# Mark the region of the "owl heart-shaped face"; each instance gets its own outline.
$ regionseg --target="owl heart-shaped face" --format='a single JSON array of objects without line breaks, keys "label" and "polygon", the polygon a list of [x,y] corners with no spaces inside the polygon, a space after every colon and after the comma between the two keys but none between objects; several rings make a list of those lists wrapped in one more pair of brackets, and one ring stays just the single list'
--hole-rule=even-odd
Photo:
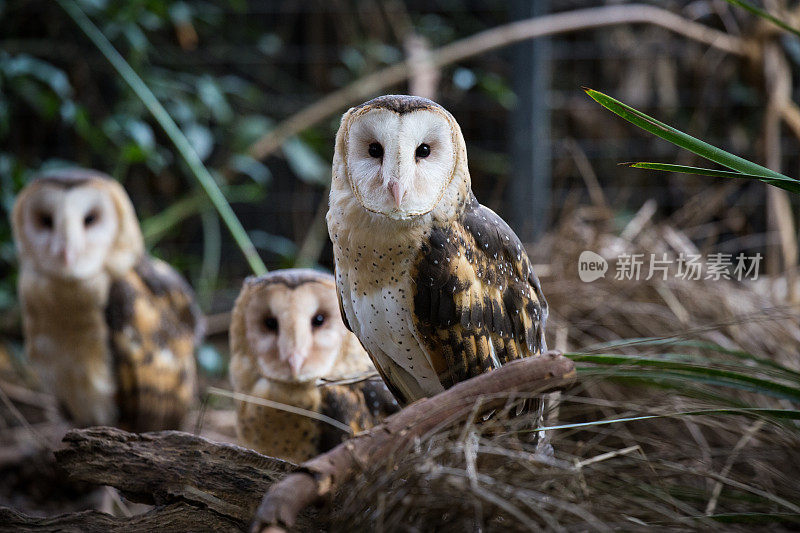
[{"label": "owl heart-shaped face", "polygon": [[22,227],[20,233],[26,244],[25,249],[39,271],[62,278],[83,279],[97,274],[103,267],[117,236],[119,222],[116,210],[107,190],[89,186],[65,187],[56,184],[42,186],[27,198],[22,210]]},{"label": "owl heart-shaped face", "polygon": [[316,281],[308,275],[304,278],[290,278],[279,271],[275,274],[246,284],[234,311],[237,320],[243,320],[245,356],[253,360],[253,366],[265,377],[271,380],[295,383],[309,382],[327,375],[336,362],[344,339],[347,333],[341,318],[333,282],[319,274],[313,273],[321,281]]},{"label": "owl heart-shaped face", "polygon": [[344,166],[348,180],[357,199],[366,210],[395,219],[407,219],[426,214],[435,208],[452,178],[456,164],[456,128],[444,112],[434,107],[399,113],[390,109],[368,107],[354,112],[345,135]]}]

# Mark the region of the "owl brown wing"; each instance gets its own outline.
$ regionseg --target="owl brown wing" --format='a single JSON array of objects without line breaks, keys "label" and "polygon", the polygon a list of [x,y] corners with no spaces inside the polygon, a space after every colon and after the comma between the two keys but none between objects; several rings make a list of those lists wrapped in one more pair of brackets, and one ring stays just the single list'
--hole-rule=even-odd
[{"label": "owl brown wing", "polygon": [[[325,385],[321,386],[322,397],[321,408],[322,413],[349,426],[355,434],[369,429],[380,423],[383,419],[399,410],[399,405],[382,380],[374,378],[344,385]],[[347,437],[346,433],[328,424],[323,424],[320,440],[320,451],[324,452],[339,444]]]},{"label": "owl brown wing", "polygon": [[473,197],[456,224],[445,227],[434,227],[421,249],[412,275],[415,282],[412,318],[418,339],[428,353],[442,385],[446,387],[500,366],[508,361],[540,353],[545,350],[544,330],[548,311],[546,301],[520,240],[503,220],[492,211],[480,205]]},{"label": "owl brown wing", "polygon": [[196,376],[194,350],[202,334],[202,316],[189,286],[170,266],[160,260],[144,257],[125,278],[114,281],[110,289],[106,318],[109,328],[111,351],[117,379],[117,397],[121,426],[136,431],[150,431],[164,429],[178,429],[195,396]]}]

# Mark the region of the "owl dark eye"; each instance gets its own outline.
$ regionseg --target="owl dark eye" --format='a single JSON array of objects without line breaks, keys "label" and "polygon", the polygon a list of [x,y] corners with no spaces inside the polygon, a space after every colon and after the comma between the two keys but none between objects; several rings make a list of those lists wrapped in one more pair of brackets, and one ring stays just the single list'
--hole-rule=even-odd
[{"label": "owl dark eye", "polygon": [[383,148],[380,143],[374,142],[369,145],[368,150],[369,155],[374,158],[382,158],[384,152]]},{"label": "owl dark eye", "polygon": [[85,214],[84,221],[83,221],[85,226],[90,226],[96,223],[99,217],[98,213],[96,211],[92,211],[86,215]]},{"label": "owl dark eye", "polygon": [[53,229],[53,219],[51,215],[47,213],[38,213],[38,221],[39,225],[45,228],[49,229]]},{"label": "owl dark eye", "polygon": [[267,331],[272,332],[277,332],[278,328],[278,322],[276,318],[272,317],[265,317],[263,323]]},{"label": "owl dark eye", "polygon": [[311,322],[313,327],[319,327],[323,325],[325,323],[326,319],[325,315],[321,313],[318,313],[313,317]]},{"label": "owl dark eye", "polygon": [[415,154],[417,158],[425,158],[429,156],[431,151],[429,145],[425,143],[423,143],[417,147]]}]

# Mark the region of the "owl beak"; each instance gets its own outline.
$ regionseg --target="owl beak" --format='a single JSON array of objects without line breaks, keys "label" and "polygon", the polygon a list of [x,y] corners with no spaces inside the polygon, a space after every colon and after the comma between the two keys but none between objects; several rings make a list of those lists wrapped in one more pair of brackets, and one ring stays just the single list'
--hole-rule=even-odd
[{"label": "owl beak", "polygon": [[68,267],[72,266],[74,262],[76,257],[76,253],[73,249],[69,247],[65,247],[60,253],[60,257],[64,265]]},{"label": "owl beak", "polygon": [[51,249],[51,252],[56,259],[62,264],[67,267],[70,267],[75,261],[77,254],[75,248],[68,243],[55,244]]},{"label": "owl beak", "polygon": [[298,351],[292,351],[287,360],[291,371],[292,377],[296,378],[300,375],[300,371],[304,363],[306,358],[304,354]]},{"label": "owl beak", "polygon": [[400,208],[403,199],[405,194],[405,188],[399,181],[395,179],[391,179],[389,182],[388,187],[391,193],[395,203],[396,208]]}]

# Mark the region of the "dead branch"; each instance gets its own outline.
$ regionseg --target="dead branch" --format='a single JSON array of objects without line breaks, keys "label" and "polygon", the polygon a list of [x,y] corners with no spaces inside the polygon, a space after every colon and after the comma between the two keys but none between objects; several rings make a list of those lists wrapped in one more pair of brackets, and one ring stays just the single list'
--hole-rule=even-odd
[{"label": "dead branch", "polygon": [[426,37],[411,32],[403,41],[403,47],[406,53],[410,66],[411,72],[409,76],[409,94],[424,97],[430,99],[436,99],[437,90],[440,77],[440,70],[432,66],[430,62],[430,43]]},{"label": "dead branch", "polygon": [[[432,51],[426,60],[429,69],[436,69],[481,54],[522,41],[540,37],[621,24],[651,24],[728,53],[740,56],[748,56],[748,48],[744,40],[684,18],[667,10],[651,6],[634,4],[584,9],[532,18],[491,29],[452,43]],[[377,94],[386,88],[404,81],[414,72],[414,60],[410,58],[401,62],[359,79],[345,87],[330,94],[283,121],[272,131],[251,145],[248,152],[253,158],[263,159],[279,148],[286,139],[323,120],[334,113]]]},{"label": "dead branch", "polygon": [[42,411],[57,412],[57,401],[53,395],[37,391],[25,386],[0,379],[0,388],[8,397],[12,401],[41,409]]},{"label": "dead branch", "polygon": [[[574,363],[558,352],[551,351],[540,357],[523,359],[508,364],[499,369],[461,383],[431,398],[422,399],[386,419],[384,423],[345,442],[328,452],[302,464],[299,470],[270,487],[258,509],[252,531],[274,531],[283,526],[292,527],[301,511],[324,498],[342,486],[366,465],[381,464],[416,439],[445,424],[462,418],[474,410],[476,415],[500,407],[508,401],[509,394],[551,391],[565,386],[575,379]],[[480,409],[475,410],[476,401],[481,401]]]},{"label": "dead branch", "polygon": [[[177,431],[132,434],[115,428],[98,427],[70,431],[64,438],[65,447],[55,452],[57,463],[74,480],[115,487],[129,500],[156,506],[148,512],[130,517],[115,517],[95,510],[44,518],[27,516],[10,509],[0,508],[0,531],[85,531],[89,532],[126,531],[241,531],[247,527],[265,490],[276,480],[293,469],[294,465],[235,445],[211,442],[204,438]],[[311,519],[302,515],[298,525],[311,527]]]},{"label": "dead branch", "polygon": [[230,311],[226,312],[223,312],[210,315],[206,315],[205,319],[206,323],[206,337],[208,337],[223,333],[227,333],[230,327],[232,313]]},{"label": "dead branch", "polygon": [[[762,58],[768,103],[765,119],[764,140],[766,155],[766,166],[780,172],[782,159],[781,140],[781,118],[791,126],[792,92],[792,75],[790,65],[778,42],[769,40],[763,48]],[[799,254],[793,213],[790,199],[787,191],[770,186],[767,191],[767,216],[769,230],[777,233],[780,238],[780,247],[769,246],[767,252],[767,264],[775,274],[780,273],[778,255],[778,251],[782,252],[783,273],[786,277],[787,286],[786,299],[791,303],[797,303],[796,289],[798,274],[797,266]]]},{"label": "dead branch", "polygon": [[[270,484],[293,468],[291,464],[235,445],[211,442],[206,439],[186,433],[174,431],[134,434],[107,426],[69,431],[64,438],[65,447],[55,452],[57,462],[73,479],[117,488],[130,500],[157,506],[151,512],[128,519],[116,518],[100,513],[81,513],[46,519],[32,518],[3,511],[0,523],[14,523],[24,530],[49,529],[60,527],[90,531],[119,528],[132,531],[168,530],[173,531],[242,529],[249,523],[261,497]],[[186,516],[179,519],[182,510]]]}]

